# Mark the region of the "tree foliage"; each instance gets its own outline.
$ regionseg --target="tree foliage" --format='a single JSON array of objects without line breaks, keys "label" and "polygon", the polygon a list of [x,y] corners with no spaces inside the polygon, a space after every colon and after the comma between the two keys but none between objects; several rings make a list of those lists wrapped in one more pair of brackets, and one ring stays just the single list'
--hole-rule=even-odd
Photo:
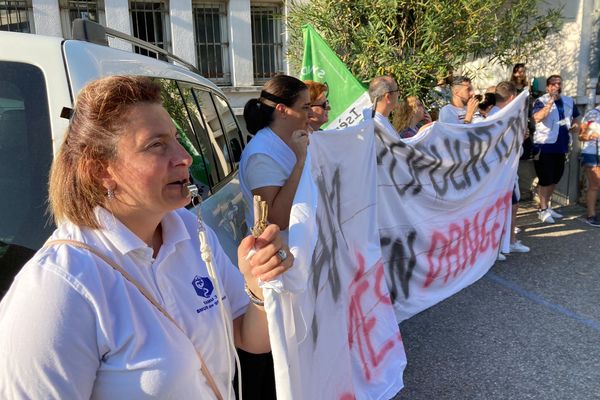
[{"label": "tree foliage", "polygon": [[289,53],[293,69],[301,64],[303,47],[301,25],[311,23],[358,79],[365,82],[378,75],[389,74],[396,78],[404,95],[421,95],[434,85],[438,77],[444,77],[449,69],[457,68],[466,61],[481,57],[507,64],[515,62],[525,62],[540,49],[546,36],[561,29],[561,8],[550,8],[543,12],[538,11],[539,0],[315,0],[308,2],[292,1],[287,21],[290,34]]}]

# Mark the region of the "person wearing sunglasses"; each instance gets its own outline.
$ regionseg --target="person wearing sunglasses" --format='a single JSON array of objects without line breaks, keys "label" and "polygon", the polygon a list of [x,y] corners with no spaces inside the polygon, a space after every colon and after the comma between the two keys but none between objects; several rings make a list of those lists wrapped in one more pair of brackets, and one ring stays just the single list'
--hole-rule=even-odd
[{"label": "person wearing sunglasses", "polygon": [[312,131],[320,130],[322,126],[328,122],[329,117],[328,113],[331,108],[328,99],[327,101],[328,88],[326,84],[309,80],[304,81],[308,88],[311,103],[312,115],[309,119],[309,124]]},{"label": "person wearing sunglasses", "polygon": [[375,129],[386,132],[391,137],[396,137],[399,135],[392,125],[389,119],[391,112],[399,105],[399,89],[396,81],[392,76],[376,76],[371,82],[368,90],[369,96],[373,105],[372,114],[375,124]]}]

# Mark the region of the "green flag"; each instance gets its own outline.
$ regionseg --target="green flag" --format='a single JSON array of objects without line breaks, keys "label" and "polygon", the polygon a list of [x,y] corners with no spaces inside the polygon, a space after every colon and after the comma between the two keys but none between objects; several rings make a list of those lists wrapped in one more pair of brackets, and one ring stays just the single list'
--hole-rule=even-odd
[{"label": "green flag", "polygon": [[328,46],[323,39],[311,25],[307,24],[302,27],[304,40],[303,66],[300,75],[300,80],[311,80],[327,84],[329,90],[327,95],[331,107],[327,129],[342,128],[359,123],[363,118],[362,113],[363,109],[371,106],[367,91],[363,85],[356,79],[332,50]]}]

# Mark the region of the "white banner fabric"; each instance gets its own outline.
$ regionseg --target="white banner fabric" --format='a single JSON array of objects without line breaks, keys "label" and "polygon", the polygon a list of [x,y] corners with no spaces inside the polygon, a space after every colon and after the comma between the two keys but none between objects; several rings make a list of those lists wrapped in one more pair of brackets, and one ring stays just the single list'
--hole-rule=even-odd
[{"label": "white banner fabric", "polygon": [[309,155],[295,198],[290,218],[289,243],[296,260],[294,266],[281,277],[282,289],[279,294],[269,288],[264,290],[272,351],[275,367],[278,399],[312,400],[391,399],[403,386],[402,376],[406,361],[402,340],[385,280],[376,219],[376,184],[375,141],[372,121],[366,121],[358,125],[341,130],[315,132],[310,136]]},{"label": "white banner fabric", "polygon": [[474,124],[448,124],[436,122],[410,139],[400,140],[397,134],[376,129],[378,174],[378,223],[386,276],[398,321],[404,320],[450,296],[481,278],[495,262],[503,235],[508,237],[512,193],[515,181],[523,135],[527,128],[527,90],[500,111],[482,122]]}]

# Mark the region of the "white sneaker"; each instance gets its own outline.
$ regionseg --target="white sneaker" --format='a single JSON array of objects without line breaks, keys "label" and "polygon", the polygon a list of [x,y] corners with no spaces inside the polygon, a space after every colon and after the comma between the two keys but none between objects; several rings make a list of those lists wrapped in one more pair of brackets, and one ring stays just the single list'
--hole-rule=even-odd
[{"label": "white sneaker", "polygon": [[514,243],[510,243],[509,248],[511,253],[526,253],[530,251],[530,248],[522,244],[520,240],[519,240]]},{"label": "white sneaker", "polygon": [[550,211],[551,216],[555,219],[559,219],[563,218],[563,215],[557,212],[550,207],[548,207],[547,210]]},{"label": "white sneaker", "polygon": [[552,216],[551,211],[550,209],[547,209],[542,211],[543,210],[538,211],[538,216],[539,220],[545,223],[549,223],[551,224],[556,222]]},{"label": "white sneaker", "polygon": [[506,261],[506,256],[504,254],[500,253],[498,253],[497,260],[498,261]]},{"label": "white sneaker", "polygon": [[515,234],[519,234],[522,230],[520,227],[516,226],[515,225],[514,232]]}]

